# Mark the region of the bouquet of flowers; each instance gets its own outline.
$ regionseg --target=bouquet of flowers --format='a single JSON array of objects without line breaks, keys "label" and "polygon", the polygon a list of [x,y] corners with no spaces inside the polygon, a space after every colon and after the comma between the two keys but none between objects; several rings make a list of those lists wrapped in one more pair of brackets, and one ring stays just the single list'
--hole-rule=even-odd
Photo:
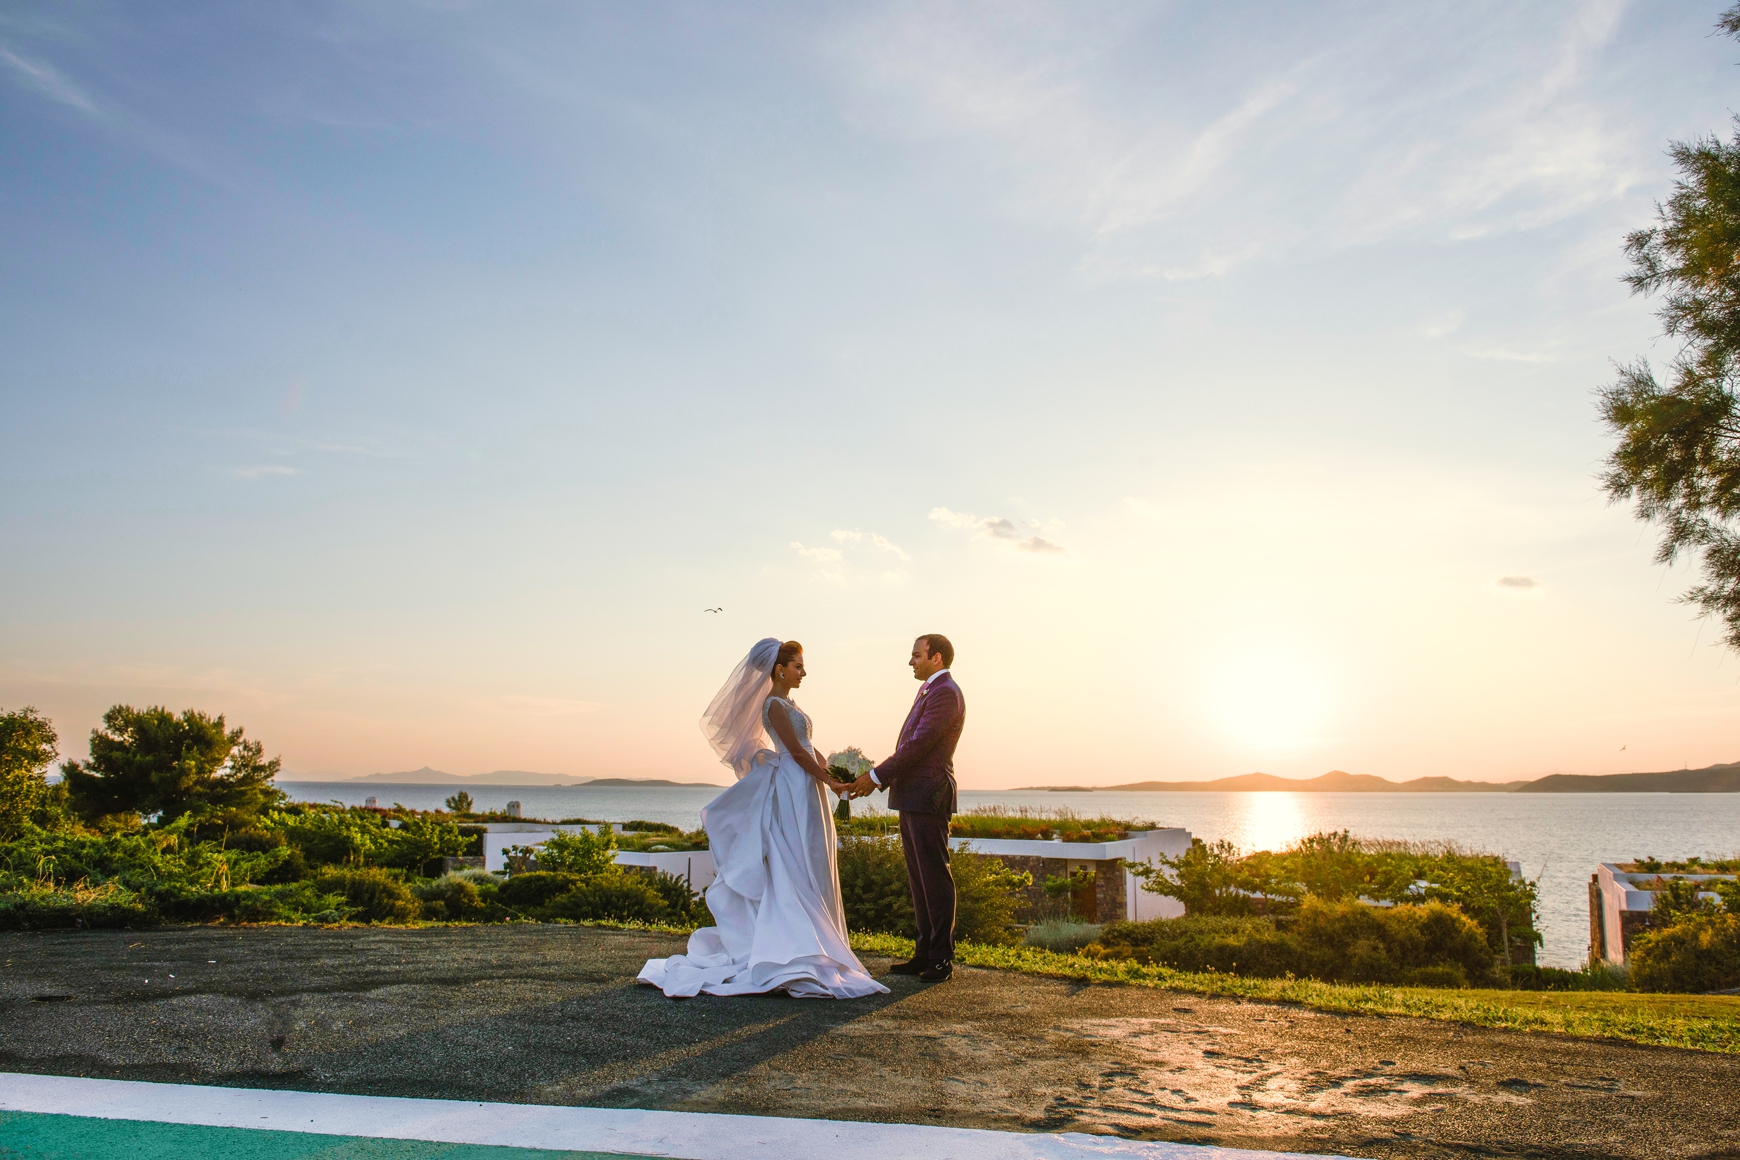
[{"label": "bouquet of flowers", "polygon": [[837,782],[848,783],[854,781],[861,775],[869,772],[875,764],[867,758],[858,747],[852,746],[829,755],[826,765],[830,774]]}]

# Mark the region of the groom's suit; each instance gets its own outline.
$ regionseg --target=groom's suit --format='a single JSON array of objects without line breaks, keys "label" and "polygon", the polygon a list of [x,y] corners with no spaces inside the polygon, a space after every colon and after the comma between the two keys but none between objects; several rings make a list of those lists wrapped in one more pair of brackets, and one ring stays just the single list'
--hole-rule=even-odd
[{"label": "groom's suit", "polygon": [[965,697],[946,668],[923,685],[901,730],[895,752],[874,769],[873,778],[889,792],[889,807],[899,812],[901,833],[917,927],[915,960],[926,965],[953,959],[956,895],[949,863],[949,820],[956,807],[956,788],[952,760],[964,723]]}]

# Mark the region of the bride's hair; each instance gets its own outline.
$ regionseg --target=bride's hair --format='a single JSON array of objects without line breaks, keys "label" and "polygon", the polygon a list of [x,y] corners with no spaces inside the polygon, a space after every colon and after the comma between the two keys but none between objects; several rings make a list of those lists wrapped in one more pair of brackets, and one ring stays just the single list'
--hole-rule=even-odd
[{"label": "bride's hair", "polygon": [[775,667],[781,665],[788,664],[803,652],[803,647],[800,642],[793,640],[783,642],[778,649],[775,661]]}]

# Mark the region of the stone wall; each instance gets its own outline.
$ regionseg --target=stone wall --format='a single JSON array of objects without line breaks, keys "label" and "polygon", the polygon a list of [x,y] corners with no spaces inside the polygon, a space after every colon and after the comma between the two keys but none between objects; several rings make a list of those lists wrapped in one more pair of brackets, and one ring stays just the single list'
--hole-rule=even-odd
[{"label": "stone wall", "polygon": [[[1121,859],[1085,862],[1096,874],[1091,889],[1078,893],[1072,901],[1072,909],[1078,918],[1097,923],[1121,920],[1126,916],[1126,876]],[[1011,855],[994,855],[1010,869],[1031,874],[1032,884],[1023,891],[1024,904],[1017,915],[1017,922],[1032,922],[1043,912],[1048,901],[1042,885],[1048,877],[1065,877],[1069,871],[1070,859]]]}]

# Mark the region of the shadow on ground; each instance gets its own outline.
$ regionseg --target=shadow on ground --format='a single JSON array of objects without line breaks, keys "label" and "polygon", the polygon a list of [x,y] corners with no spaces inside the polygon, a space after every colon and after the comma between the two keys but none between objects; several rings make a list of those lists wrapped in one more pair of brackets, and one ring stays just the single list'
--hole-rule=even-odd
[{"label": "shadow on ground", "polygon": [[423,929],[214,928],[0,935],[0,1070],[389,1095],[951,1124],[1012,1130],[1062,1130],[1381,1157],[1740,1157],[1740,1057],[1386,1018],[1326,1014],[1285,1006],[966,969],[938,987],[890,975],[891,995],[847,1003],[767,997],[673,1001],[631,982],[643,960],[682,949],[678,937],[566,927],[521,926]]}]

